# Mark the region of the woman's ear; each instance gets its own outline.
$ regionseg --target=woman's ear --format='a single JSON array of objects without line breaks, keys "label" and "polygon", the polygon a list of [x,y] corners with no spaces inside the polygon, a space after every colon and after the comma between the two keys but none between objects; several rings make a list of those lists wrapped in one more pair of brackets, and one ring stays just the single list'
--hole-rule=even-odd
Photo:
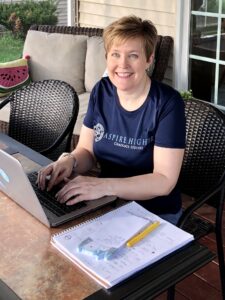
[{"label": "woman's ear", "polygon": [[150,64],[151,66],[154,61],[154,53],[152,53],[151,56],[150,56],[148,61],[146,62],[149,64],[148,68],[149,66],[150,68]]}]

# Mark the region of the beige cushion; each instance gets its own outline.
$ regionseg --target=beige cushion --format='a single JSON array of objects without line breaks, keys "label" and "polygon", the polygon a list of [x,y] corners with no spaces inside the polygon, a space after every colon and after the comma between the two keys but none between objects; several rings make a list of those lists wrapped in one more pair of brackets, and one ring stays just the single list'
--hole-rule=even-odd
[{"label": "beige cushion", "polygon": [[78,116],[76,122],[73,132],[74,134],[79,135],[80,133],[81,128],[83,123],[84,118],[86,114],[89,100],[90,96],[90,94],[91,93],[87,92],[80,95],[79,96],[79,103],[80,103]]},{"label": "beige cushion", "polygon": [[[9,122],[10,110],[10,103],[9,103],[1,109],[0,110],[0,120],[7,122]],[[1,103],[1,99],[0,101]],[[3,99],[4,101],[4,98]]]},{"label": "beige cushion", "polygon": [[54,33],[41,32],[29,30],[25,42],[23,51],[24,55],[26,54],[30,55],[30,67],[32,80],[35,81],[47,79],[57,79],[65,81],[75,88],[76,92],[79,94],[84,92],[84,79],[85,61],[87,45],[87,36],[82,35],[78,35]]},{"label": "beige cushion", "polygon": [[105,51],[102,37],[92,36],[94,37],[89,37],[87,41],[87,50],[85,66],[85,88],[87,92],[91,92],[92,89],[97,81],[100,80],[106,68],[106,66]]}]

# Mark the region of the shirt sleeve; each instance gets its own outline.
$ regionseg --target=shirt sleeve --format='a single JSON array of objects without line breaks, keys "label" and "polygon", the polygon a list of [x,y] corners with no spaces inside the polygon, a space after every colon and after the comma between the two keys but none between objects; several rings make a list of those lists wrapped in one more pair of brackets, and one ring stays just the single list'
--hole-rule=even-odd
[{"label": "shirt sleeve", "polygon": [[155,141],[155,145],[162,147],[173,148],[185,148],[185,138],[186,134],[185,125],[185,119],[184,102],[182,98],[178,92],[175,92],[173,96],[162,106],[159,114],[158,125],[156,130]]}]

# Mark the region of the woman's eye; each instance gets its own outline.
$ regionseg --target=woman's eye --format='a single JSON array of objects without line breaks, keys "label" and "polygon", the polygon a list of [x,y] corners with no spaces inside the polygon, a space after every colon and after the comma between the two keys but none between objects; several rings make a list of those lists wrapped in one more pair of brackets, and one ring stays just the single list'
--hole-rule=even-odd
[{"label": "woman's eye", "polygon": [[111,56],[114,57],[118,58],[119,57],[119,53],[112,53]]},{"label": "woman's eye", "polygon": [[136,59],[138,58],[138,55],[133,53],[129,55],[131,57],[129,58]]}]

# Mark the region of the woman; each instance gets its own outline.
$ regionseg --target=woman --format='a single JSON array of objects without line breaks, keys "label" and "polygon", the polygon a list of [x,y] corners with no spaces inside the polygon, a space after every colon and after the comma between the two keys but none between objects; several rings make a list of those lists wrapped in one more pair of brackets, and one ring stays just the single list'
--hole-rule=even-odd
[{"label": "woman", "polygon": [[[181,213],[181,198],[176,185],[181,168],[185,144],[185,128],[184,105],[179,93],[172,88],[168,86],[150,79],[146,72],[153,62],[154,58],[154,50],[157,40],[157,31],[152,23],[134,16],[122,17],[105,28],[103,36],[106,54],[108,77],[102,78],[95,86],[91,94],[87,113],[81,130],[79,142],[75,150],[69,154],[64,154],[55,162],[40,171],[38,181],[41,189],[46,188],[46,176],[51,175],[48,185],[48,189],[64,180],[68,183],[57,193],[57,200],[71,205],[80,201],[96,199],[106,195],[112,195],[129,200],[137,200],[142,206],[175,224],[178,220]],[[71,180],[68,179],[74,167],[77,174],[82,174],[91,169],[97,160],[101,167],[101,173],[99,178],[79,176]]]}]

